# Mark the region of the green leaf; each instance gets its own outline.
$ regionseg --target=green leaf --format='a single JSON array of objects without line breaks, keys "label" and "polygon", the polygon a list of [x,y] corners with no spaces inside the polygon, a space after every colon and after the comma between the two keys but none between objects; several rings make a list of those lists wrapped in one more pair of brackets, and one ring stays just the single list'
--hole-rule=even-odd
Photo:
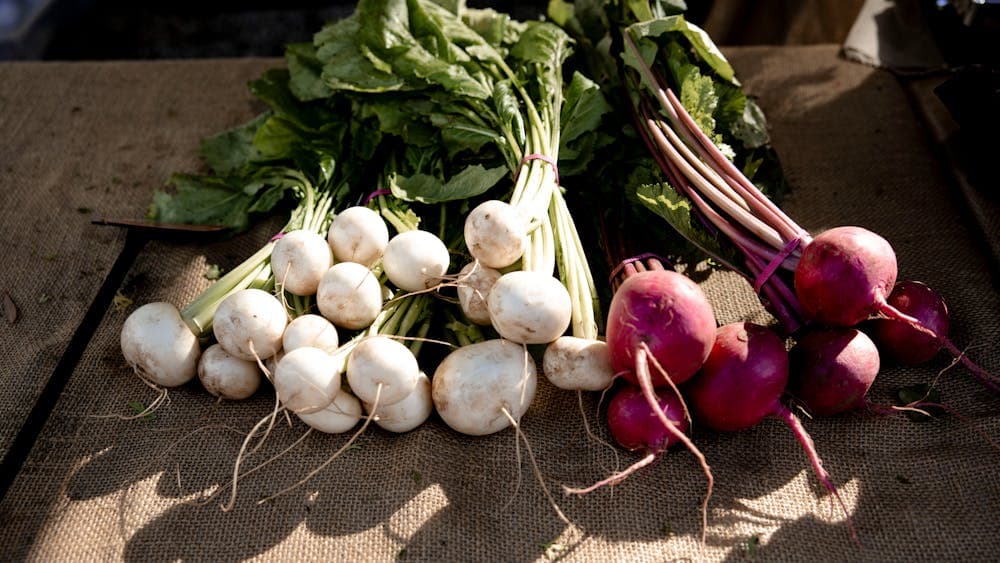
[{"label": "green leaf", "polygon": [[731,132],[737,139],[741,140],[746,148],[757,148],[767,145],[770,141],[765,115],[757,103],[752,98],[744,98],[745,102],[741,118],[733,121],[730,127]]},{"label": "green leaf", "polygon": [[564,147],[584,134],[598,129],[604,116],[609,113],[612,109],[601,91],[600,86],[579,72],[574,72],[565,96],[560,117],[561,130],[560,135],[560,140]]},{"label": "green leaf", "polygon": [[395,196],[408,201],[415,201],[423,203],[439,203],[449,201],[472,198],[486,192],[500,181],[509,172],[505,166],[486,168],[478,164],[467,167],[446,182],[442,182],[439,178],[421,173],[414,174],[408,177],[397,175],[391,186],[392,191]]},{"label": "green leaf", "polygon": [[408,86],[403,77],[393,75],[385,62],[379,59],[365,47],[359,34],[359,17],[356,13],[351,16],[324,27],[314,38],[317,60],[322,66],[320,77],[327,87],[334,90],[347,90],[359,92],[384,92],[400,90]]},{"label": "green leaf", "polygon": [[572,40],[562,29],[548,22],[530,21],[511,51],[511,55],[523,63],[534,64],[540,64],[556,71],[561,70],[562,65],[572,52]]},{"label": "green leaf", "polygon": [[290,158],[295,146],[302,138],[288,121],[277,116],[273,116],[264,122],[262,126],[257,130],[252,143],[262,157],[273,159]]},{"label": "green leaf", "polygon": [[168,183],[175,191],[170,193],[161,190],[155,192],[149,214],[150,219],[168,223],[176,223],[216,225],[242,231],[248,227],[248,210],[254,198],[243,191],[243,182],[241,178],[174,174]]},{"label": "green leaf", "polygon": [[636,40],[643,39],[651,39],[657,42],[669,39],[671,35],[680,34],[685,38],[699,58],[721,78],[735,85],[740,85],[736,79],[734,70],[721,52],[708,35],[699,27],[686,21],[682,15],[675,15],[634,23],[626,29]]},{"label": "green leaf", "polygon": [[692,215],[691,203],[666,183],[639,184],[636,189],[636,196],[643,206],[655,213],[665,220],[676,230],[689,241],[718,262],[737,271],[743,271],[735,266],[738,262],[735,253],[732,248],[723,246],[719,239],[709,233],[700,225],[696,223]]},{"label": "green leaf", "polygon": [[309,43],[294,43],[286,46],[285,57],[290,76],[289,83],[289,88],[296,98],[302,101],[320,100],[330,97],[333,92],[324,82],[322,78],[323,63],[318,59],[316,47]]},{"label": "green leaf", "polygon": [[253,162],[261,158],[261,154],[253,144],[253,139],[258,130],[269,118],[269,114],[262,114],[250,121],[237,127],[206,138],[201,142],[200,151],[202,157],[211,170],[217,174],[231,174],[243,170]]},{"label": "green leaf", "polygon": [[[127,404],[132,411],[135,415],[139,415],[143,413],[147,410],[147,406],[140,401],[129,401]],[[156,415],[151,412],[142,416],[140,420],[149,421],[156,421]]]}]

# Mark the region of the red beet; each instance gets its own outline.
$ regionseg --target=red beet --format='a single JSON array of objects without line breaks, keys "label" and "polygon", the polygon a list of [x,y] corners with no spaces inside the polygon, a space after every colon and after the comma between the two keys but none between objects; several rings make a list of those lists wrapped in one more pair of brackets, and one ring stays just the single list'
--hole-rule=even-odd
[{"label": "red beet", "polygon": [[874,343],[867,335],[853,328],[827,328],[813,330],[801,336],[790,352],[791,373],[789,383],[789,391],[815,416],[831,416],[868,405],[866,395],[879,371],[880,365],[879,352]]}]

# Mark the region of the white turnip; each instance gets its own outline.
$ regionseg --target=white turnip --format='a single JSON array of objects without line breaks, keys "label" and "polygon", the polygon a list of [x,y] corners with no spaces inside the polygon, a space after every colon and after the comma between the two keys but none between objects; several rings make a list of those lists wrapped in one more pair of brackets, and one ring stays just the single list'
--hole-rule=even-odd
[{"label": "white turnip", "polygon": [[497,269],[512,265],[520,259],[524,253],[528,242],[526,222],[517,208],[505,202],[497,200],[489,200],[480,204],[469,213],[464,224],[464,238],[470,254],[485,266]]},{"label": "white turnip", "polygon": [[[421,371],[416,385],[411,393],[401,400],[392,404],[378,407],[374,422],[380,427],[388,431],[396,433],[403,433],[414,429],[427,420],[433,410],[433,403],[431,397],[431,384],[429,378]],[[365,403],[365,409],[372,413],[372,405]]]},{"label": "white turnip", "polygon": [[457,293],[462,311],[470,321],[480,325],[489,326],[491,321],[487,303],[487,298],[493,286],[501,277],[501,273],[495,269],[487,267],[477,262],[472,262],[463,267],[457,278]]},{"label": "white turnip", "polygon": [[352,262],[361,264],[367,267],[373,266],[381,257],[389,240],[389,232],[385,222],[378,213],[366,207],[356,206],[347,208],[335,216],[331,225],[328,235],[328,241],[334,256],[338,262]]},{"label": "white turnip", "polygon": [[312,413],[326,408],[333,400],[340,390],[341,380],[340,370],[342,366],[339,360],[322,350],[310,347],[301,347],[286,353],[278,364],[273,375],[273,383],[279,400],[289,410],[296,413]]},{"label": "white turnip", "polygon": [[604,341],[592,340],[571,336],[561,336],[547,346],[543,356],[543,373],[553,385],[564,390],[599,391],[609,388],[612,383],[615,373],[612,367],[607,345]]},{"label": "white turnip", "polygon": [[261,384],[261,372],[256,362],[238,358],[229,354],[218,344],[214,344],[206,349],[202,354],[198,364],[198,376],[204,388],[214,396],[231,400],[243,400],[254,394]]},{"label": "white turnip", "polygon": [[309,426],[324,433],[338,434],[346,432],[356,426],[362,416],[362,409],[360,401],[354,395],[341,390],[326,407],[318,411],[307,413],[297,413],[298,417]]},{"label": "white turnip", "polygon": [[294,230],[285,234],[276,242],[271,255],[271,267],[278,287],[294,295],[305,296],[314,295],[323,276],[332,264],[332,255],[328,242],[320,235],[310,230]]},{"label": "white turnip", "polygon": [[316,297],[317,306],[323,316],[337,326],[353,330],[361,329],[370,325],[380,312],[382,305],[382,286],[369,269],[362,265],[351,262],[341,262],[331,267],[324,275],[320,283]]},{"label": "white turnip", "polygon": [[373,336],[362,339],[353,349],[348,359],[346,373],[348,382],[354,394],[360,399],[376,408],[396,403],[410,395],[417,384],[420,372],[416,359],[411,351],[404,345],[386,336]]},{"label": "white turnip", "polygon": [[230,354],[243,360],[263,360],[271,356],[281,349],[281,339],[287,323],[287,314],[283,305],[270,293],[257,289],[245,289],[232,294],[221,302],[213,318],[213,331],[218,343]]},{"label": "white turnip", "polygon": [[196,376],[200,350],[197,338],[171,303],[156,302],[141,306],[129,315],[122,327],[120,341],[123,356],[132,368],[143,377],[156,384],[166,387],[182,385]]},{"label": "white turnip", "polygon": [[418,230],[400,232],[390,240],[382,256],[382,265],[387,278],[397,287],[405,291],[421,291],[435,286],[447,271],[450,263],[450,256],[447,246],[436,236],[430,232]]},{"label": "white turnip", "polygon": [[487,297],[487,303],[492,325],[502,337],[513,342],[528,344],[543,344],[551,342],[563,334],[569,326],[572,313],[571,297],[565,287],[555,278],[544,273],[523,271],[514,271],[503,275],[493,286]]},{"label": "white turnip", "polygon": [[339,338],[335,327],[326,319],[320,315],[307,314],[293,319],[286,328],[282,338],[283,348],[286,353],[295,349],[306,346],[318,348],[332,354],[336,351],[339,345]]},{"label": "white turnip", "polygon": [[510,426],[511,420],[520,421],[533,399],[536,391],[537,377],[535,362],[524,347],[506,340],[496,339],[465,346],[450,353],[439,365],[432,379],[432,397],[435,408],[447,425],[460,433],[477,436],[494,433]]}]

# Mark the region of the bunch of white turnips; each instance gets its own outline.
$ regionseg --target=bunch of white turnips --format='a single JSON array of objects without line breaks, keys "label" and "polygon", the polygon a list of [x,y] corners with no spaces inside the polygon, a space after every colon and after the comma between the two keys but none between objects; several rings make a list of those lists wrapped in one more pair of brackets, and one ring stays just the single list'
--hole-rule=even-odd
[{"label": "bunch of white turnips", "polygon": [[592,391],[609,387],[612,375],[606,347],[601,341],[565,336],[573,312],[568,289],[549,273],[515,269],[527,246],[529,227],[516,207],[493,199],[474,208],[465,220],[464,237],[473,260],[451,277],[462,311],[470,322],[494,328],[501,337],[457,348],[440,363],[431,380],[422,372],[410,348],[390,336],[372,334],[342,344],[336,329],[358,331],[373,325],[391,291],[371,270],[378,265],[390,284],[403,292],[421,292],[437,288],[446,277],[450,263],[449,250],[437,236],[424,230],[403,231],[390,239],[387,224],[377,212],[362,206],[346,208],[333,219],[327,237],[310,230],[288,231],[274,245],[270,260],[277,295],[314,296],[319,314],[305,314],[289,321],[287,302],[260,288],[235,291],[219,304],[212,321],[216,343],[201,351],[199,341],[173,305],[161,302],[144,305],[131,314],[122,327],[121,342],[124,358],[144,379],[164,387],[179,386],[198,376],[206,390],[220,398],[236,400],[253,396],[266,372],[282,405],[314,429],[331,433],[347,432],[362,419],[364,411],[377,412],[372,421],[391,432],[406,432],[425,422],[434,406],[443,420],[456,431],[471,435],[487,435],[517,423],[529,407],[536,391],[537,370],[527,344],[548,344],[542,369],[557,387]]}]

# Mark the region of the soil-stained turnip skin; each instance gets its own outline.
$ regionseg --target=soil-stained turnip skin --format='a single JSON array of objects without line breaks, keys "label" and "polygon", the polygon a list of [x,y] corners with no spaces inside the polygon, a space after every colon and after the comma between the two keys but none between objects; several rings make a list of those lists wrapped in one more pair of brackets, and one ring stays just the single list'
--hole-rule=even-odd
[{"label": "soil-stained turnip skin", "polygon": [[520,420],[534,398],[537,384],[537,375],[535,363],[521,345],[504,340],[496,339],[465,346],[450,353],[439,365],[432,379],[432,398],[437,411],[446,424],[456,431],[469,435],[488,435],[510,426],[510,421],[503,411],[505,408],[514,420]]},{"label": "soil-stained turnip skin", "polygon": [[257,289],[245,289],[232,294],[221,302],[213,318],[213,332],[218,342],[229,354],[245,360],[268,359],[282,348],[282,336],[287,325],[287,314],[283,305],[270,293]]},{"label": "soil-stained turnip skin", "polygon": [[548,345],[543,356],[543,373],[554,386],[567,390],[600,391],[611,387],[615,373],[611,365],[607,344],[602,341],[586,339],[567,335],[559,338]]},{"label": "soil-stained turnip skin", "polygon": [[765,327],[750,323],[735,323],[719,327],[713,348],[700,372],[687,386],[687,396],[698,420],[710,428],[721,431],[737,431],[752,427],[769,415],[774,413],[789,378],[789,361],[784,342],[776,333]]},{"label": "soil-stained turnip skin", "polygon": [[457,292],[461,308],[467,317],[473,322],[480,325],[489,326],[491,321],[487,304],[487,298],[493,286],[501,277],[501,272],[476,262],[472,262],[463,267],[459,274]]},{"label": "soil-stained turnip skin", "polygon": [[[609,309],[606,336],[613,368],[633,383],[637,383],[634,373],[636,352],[640,343],[644,343],[675,384],[680,384],[694,375],[708,356],[715,338],[716,324],[712,308],[702,290],[691,279],[672,271],[661,270],[644,272],[628,277],[615,294]],[[662,386],[668,383],[650,361],[650,373],[654,386]]]},{"label": "soil-stained turnip skin", "polygon": [[503,275],[493,286],[487,298],[487,303],[492,325],[503,338],[519,343],[530,344],[543,344],[551,342],[563,334],[570,325],[572,314],[572,305],[569,293],[559,280],[545,273],[525,271],[514,271]]},{"label": "soil-stained turnip skin", "polygon": [[240,400],[248,398],[256,392],[261,382],[261,375],[260,370],[256,362],[241,359],[229,354],[218,344],[214,344],[203,352],[198,365],[198,376],[204,388],[214,396],[230,400]]},{"label": "soil-stained turnip skin", "polygon": [[122,327],[120,342],[123,355],[126,360],[139,374],[155,383],[168,387],[182,385],[196,376],[200,350],[197,338],[172,304],[164,302],[155,302],[141,306],[129,315]]},{"label": "soil-stained turnip skin", "polygon": [[491,268],[504,268],[513,264],[522,257],[527,246],[526,224],[517,208],[505,202],[497,200],[489,200],[480,204],[470,212],[464,225],[464,236],[468,250],[480,263]]},{"label": "soil-stained turnip skin", "polygon": [[794,287],[807,318],[822,324],[837,326],[853,326],[872,315],[889,294],[896,280],[897,268],[895,255],[889,243],[879,235],[860,227],[846,226],[828,230],[815,237],[804,249],[794,276]]},{"label": "soil-stained turnip skin", "polygon": [[868,336],[854,328],[834,327],[812,330],[801,336],[790,352],[790,370],[789,391],[815,416],[831,416],[862,407],[866,404],[866,395],[879,371],[880,364],[879,353],[875,345]]}]

